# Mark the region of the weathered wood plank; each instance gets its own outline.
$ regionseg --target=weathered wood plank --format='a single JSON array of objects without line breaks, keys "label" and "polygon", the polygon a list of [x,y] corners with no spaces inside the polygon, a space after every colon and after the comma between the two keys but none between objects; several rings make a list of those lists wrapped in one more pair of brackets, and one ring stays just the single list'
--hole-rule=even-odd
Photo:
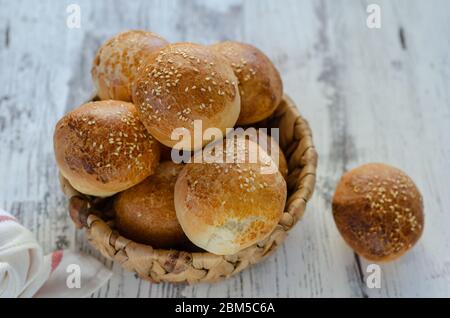
[{"label": "weathered wood plank", "polygon": [[[59,189],[52,147],[53,126],[63,114],[88,99],[93,90],[89,72],[92,58],[99,45],[108,37],[124,29],[143,28],[157,32],[171,41],[189,41],[209,43],[225,39],[241,40],[258,46],[272,58],[281,71],[286,91],[299,105],[300,110],[311,124],[320,158],[317,189],[303,220],[291,232],[285,244],[269,259],[224,282],[216,284],[191,286],[147,283],[105,260],[105,264],[113,269],[115,276],[94,297],[230,297],[405,296],[450,296],[450,236],[447,232],[450,216],[446,208],[450,205],[449,181],[450,177],[450,99],[449,94],[450,72],[448,31],[450,27],[450,3],[436,0],[432,5],[423,1],[378,1],[382,11],[382,29],[367,29],[366,24],[368,0],[343,4],[335,1],[273,1],[235,0],[230,1],[77,1],[81,6],[82,24],[80,29],[68,29],[65,24],[67,3],[60,1],[44,1],[37,4],[31,1],[0,1],[0,163],[0,207],[11,211],[34,232],[46,251],[67,247],[84,251],[103,259],[87,242],[83,233],[75,231],[67,215],[66,201]],[[413,177],[424,194],[426,209],[426,224],[424,236],[414,250],[398,261],[382,266],[382,289],[368,290],[364,283],[367,262],[356,257],[339,236],[332,218],[330,204],[336,182],[345,170],[367,161],[384,161],[400,167]]]}]

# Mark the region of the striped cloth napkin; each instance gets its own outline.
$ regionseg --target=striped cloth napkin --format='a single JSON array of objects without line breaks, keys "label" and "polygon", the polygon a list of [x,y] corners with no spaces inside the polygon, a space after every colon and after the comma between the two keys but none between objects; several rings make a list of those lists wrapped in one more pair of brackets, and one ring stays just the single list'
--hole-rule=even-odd
[{"label": "striped cloth napkin", "polygon": [[31,297],[52,297],[69,298],[88,297],[109,280],[113,273],[97,260],[85,254],[64,250],[56,251],[48,255],[44,255],[41,247],[37,242],[31,232],[20,224],[13,216],[0,209],[0,298]]}]

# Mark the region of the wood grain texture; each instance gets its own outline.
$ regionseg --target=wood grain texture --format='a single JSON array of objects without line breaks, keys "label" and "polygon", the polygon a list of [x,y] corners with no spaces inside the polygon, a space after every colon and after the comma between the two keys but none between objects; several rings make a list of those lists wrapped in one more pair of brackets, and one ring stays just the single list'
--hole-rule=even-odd
[{"label": "wood grain texture", "polygon": [[[76,231],[67,215],[66,200],[59,188],[52,147],[53,126],[63,114],[88,99],[94,89],[90,76],[90,64],[97,48],[108,37],[125,29],[142,28],[157,32],[171,41],[189,41],[208,43],[226,39],[240,40],[258,46],[271,57],[281,72],[286,92],[296,101],[302,114],[311,124],[320,158],[316,191],[303,219],[291,232],[284,245],[272,257],[231,279],[217,284],[191,286],[147,283],[105,260],[105,264],[113,269],[115,276],[94,297],[346,297],[450,296],[450,186],[450,39],[450,2],[443,0],[430,2],[417,0],[373,1],[279,1],[261,0],[206,1],[43,1],[0,1],[0,207],[10,211],[34,232],[46,251],[63,248],[85,251],[101,259],[100,255],[89,246],[83,233]],[[400,260],[382,266],[381,289],[368,289],[365,283],[367,262],[355,256],[339,235],[331,215],[330,202],[336,183],[343,172],[365,162],[385,162],[401,168],[414,179],[424,195],[426,222],[424,235],[415,248]],[[382,29],[366,28],[366,6],[372,2],[381,5]],[[66,28],[66,5],[74,2],[81,6],[81,29]]]}]

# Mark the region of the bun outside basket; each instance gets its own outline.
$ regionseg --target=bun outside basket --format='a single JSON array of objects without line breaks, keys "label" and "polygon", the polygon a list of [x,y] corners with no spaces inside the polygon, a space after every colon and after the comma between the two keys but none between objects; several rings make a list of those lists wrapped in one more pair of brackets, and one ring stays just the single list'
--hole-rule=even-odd
[{"label": "bun outside basket", "polygon": [[134,242],[120,235],[113,227],[113,222],[108,220],[108,211],[100,212],[96,205],[98,198],[88,197],[75,191],[64,178],[60,177],[62,190],[69,199],[69,206],[70,216],[78,228],[85,228],[90,243],[106,257],[119,263],[127,270],[136,272],[141,278],[154,282],[191,283],[211,282],[224,279],[238,273],[251,265],[259,262],[272,253],[284,240],[288,231],[292,228],[303,215],[306,205],[314,190],[316,170],[318,157],[314,147],[311,130],[306,120],[300,116],[293,101],[285,95],[273,115],[268,119],[257,125],[262,127],[273,128],[279,128],[280,146],[286,157],[289,169],[287,184],[288,188],[288,195],[284,213],[274,231],[265,239],[233,255],[222,256],[206,252],[190,252],[175,250],[156,249],[148,245]]}]

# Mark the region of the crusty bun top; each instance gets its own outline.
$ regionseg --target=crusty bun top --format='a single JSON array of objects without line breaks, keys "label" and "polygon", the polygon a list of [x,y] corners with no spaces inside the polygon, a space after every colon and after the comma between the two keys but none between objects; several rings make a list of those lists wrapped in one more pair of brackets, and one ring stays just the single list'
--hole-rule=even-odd
[{"label": "crusty bun top", "polygon": [[110,100],[106,101],[90,102],[79,107],[67,114],[57,123],[54,135],[54,149],[57,163],[63,176],[67,179],[74,188],[82,193],[97,196],[108,196],[126,189],[138,183],[154,172],[159,159],[159,145],[146,130],[139,120],[134,104]]},{"label": "crusty bun top", "polygon": [[177,43],[165,47],[146,61],[141,70],[133,87],[133,100],[140,113],[141,120],[152,135],[162,143],[170,147],[189,149],[195,149],[192,143],[179,144],[177,140],[172,140],[171,136],[173,129],[184,127],[193,135],[193,120],[201,120],[203,130],[210,127],[216,127],[223,131],[234,126],[239,115],[240,107],[240,99],[237,87],[237,80],[231,68],[223,57],[219,54],[207,47],[191,43]]},{"label": "crusty bun top", "polygon": [[[225,255],[233,254],[265,238],[273,231],[283,212],[286,198],[286,183],[277,168],[271,170],[271,173],[263,173],[263,167],[272,163],[271,158],[267,153],[263,153],[261,158],[255,163],[235,161],[235,163],[187,163],[179,176],[175,188],[175,206],[178,219],[185,233],[194,244],[214,254]],[[245,149],[239,146],[238,152],[251,150],[252,148]],[[262,151],[259,146],[257,151]]]},{"label": "crusty bun top", "polygon": [[239,87],[241,99],[241,112],[238,120],[238,124],[243,125],[252,124],[262,120],[270,116],[275,110],[281,101],[283,93],[282,81],[278,71],[268,57],[258,49],[248,44],[241,43],[234,41],[226,41],[212,45],[213,49],[221,53],[229,62],[239,80]]},{"label": "crusty bun top", "polygon": [[130,85],[134,79],[140,65],[150,53],[167,45],[168,43],[165,39],[153,33],[139,30],[133,30],[120,33],[105,42],[98,51],[94,59],[91,71],[92,76],[99,98],[104,100],[111,99],[127,101],[131,101],[131,90]]},{"label": "crusty bun top", "polygon": [[413,181],[402,171],[388,165],[379,163],[371,163],[363,165],[348,172],[343,176],[337,186],[333,201],[333,213],[338,229],[346,241],[357,253],[370,260],[377,261],[389,261],[400,256],[412,247],[422,234],[424,221],[422,196]]},{"label": "crusty bun top", "polygon": [[177,219],[174,204],[174,188],[177,177],[183,166],[182,164],[176,164],[170,161],[166,161],[161,163],[157,168],[155,174],[149,177],[137,185],[123,192],[119,193],[115,199],[114,205],[116,213],[115,224],[121,234],[129,239],[156,247],[162,248],[167,247],[176,247],[188,241]]}]

